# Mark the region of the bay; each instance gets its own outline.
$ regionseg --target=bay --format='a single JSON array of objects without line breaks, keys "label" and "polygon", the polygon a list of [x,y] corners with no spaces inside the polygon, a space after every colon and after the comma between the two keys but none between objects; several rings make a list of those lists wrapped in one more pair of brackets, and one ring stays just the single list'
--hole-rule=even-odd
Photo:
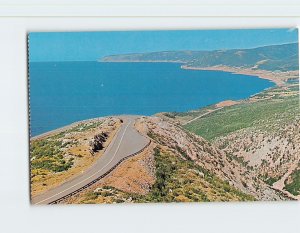
[{"label": "bay", "polygon": [[67,125],[76,121],[98,117],[123,114],[150,115],[161,112],[183,112],[199,108],[226,100],[237,100],[246,98],[274,85],[271,81],[252,76],[219,71],[187,70],[180,68],[180,64],[172,63],[111,63],[89,62],[38,62],[29,64],[30,94],[30,120],[31,136],[35,136],[48,131]]}]

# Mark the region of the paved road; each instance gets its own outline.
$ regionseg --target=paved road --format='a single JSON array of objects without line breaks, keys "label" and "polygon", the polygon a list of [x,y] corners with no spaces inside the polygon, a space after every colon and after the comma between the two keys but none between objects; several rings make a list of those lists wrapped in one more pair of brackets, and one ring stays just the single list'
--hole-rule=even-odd
[{"label": "paved road", "polygon": [[135,116],[122,116],[123,123],[120,128],[116,135],[110,144],[105,152],[96,162],[96,163],[83,173],[68,181],[55,188],[49,190],[44,193],[39,195],[32,198],[31,203],[34,204],[48,204],[73,192],[81,188],[99,177],[116,165],[121,159],[136,152],[137,152],[143,148],[148,144],[149,140],[137,132],[134,127],[134,123],[137,117]]}]

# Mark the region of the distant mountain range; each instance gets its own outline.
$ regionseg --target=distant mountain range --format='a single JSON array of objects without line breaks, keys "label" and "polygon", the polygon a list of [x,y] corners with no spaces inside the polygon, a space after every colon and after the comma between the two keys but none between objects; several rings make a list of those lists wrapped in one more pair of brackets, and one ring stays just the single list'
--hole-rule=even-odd
[{"label": "distant mountain range", "polygon": [[298,43],[289,43],[291,44],[274,45],[259,47],[258,48],[244,49],[217,50],[213,51],[168,51],[145,53],[140,53],[106,56],[98,60],[101,62],[175,62],[182,63],[189,67],[199,67],[199,68],[215,66],[223,66],[247,68],[274,71],[290,71],[299,69],[298,54]]}]

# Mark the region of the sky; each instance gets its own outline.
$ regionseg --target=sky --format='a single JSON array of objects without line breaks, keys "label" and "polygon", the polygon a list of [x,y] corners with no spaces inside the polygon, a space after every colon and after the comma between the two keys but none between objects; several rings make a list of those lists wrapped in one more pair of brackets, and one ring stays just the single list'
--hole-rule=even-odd
[{"label": "sky", "polygon": [[65,61],[95,61],[105,56],[117,54],[138,53],[161,51],[188,50],[211,50],[241,48],[253,48],[268,45],[298,42],[298,30],[285,28],[283,29],[257,29],[235,30],[194,30],[162,31],[130,31],[84,32],[35,32],[29,33],[29,62],[36,62]]}]

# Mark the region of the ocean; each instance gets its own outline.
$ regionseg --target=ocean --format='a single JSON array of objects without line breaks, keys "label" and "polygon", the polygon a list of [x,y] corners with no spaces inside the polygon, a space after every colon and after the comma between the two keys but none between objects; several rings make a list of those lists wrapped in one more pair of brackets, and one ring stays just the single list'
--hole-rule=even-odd
[{"label": "ocean", "polygon": [[219,71],[205,71],[180,69],[180,64],[172,63],[111,63],[89,62],[35,62],[29,64],[30,94],[30,116],[31,136],[35,136],[48,131],[67,125],[76,121],[98,117],[123,114],[150,115],[161,112],[183,112],[196,109],[226,100],[237,100],[246,98],[267,88],[274,86],[273,82],[256,77]]}]

